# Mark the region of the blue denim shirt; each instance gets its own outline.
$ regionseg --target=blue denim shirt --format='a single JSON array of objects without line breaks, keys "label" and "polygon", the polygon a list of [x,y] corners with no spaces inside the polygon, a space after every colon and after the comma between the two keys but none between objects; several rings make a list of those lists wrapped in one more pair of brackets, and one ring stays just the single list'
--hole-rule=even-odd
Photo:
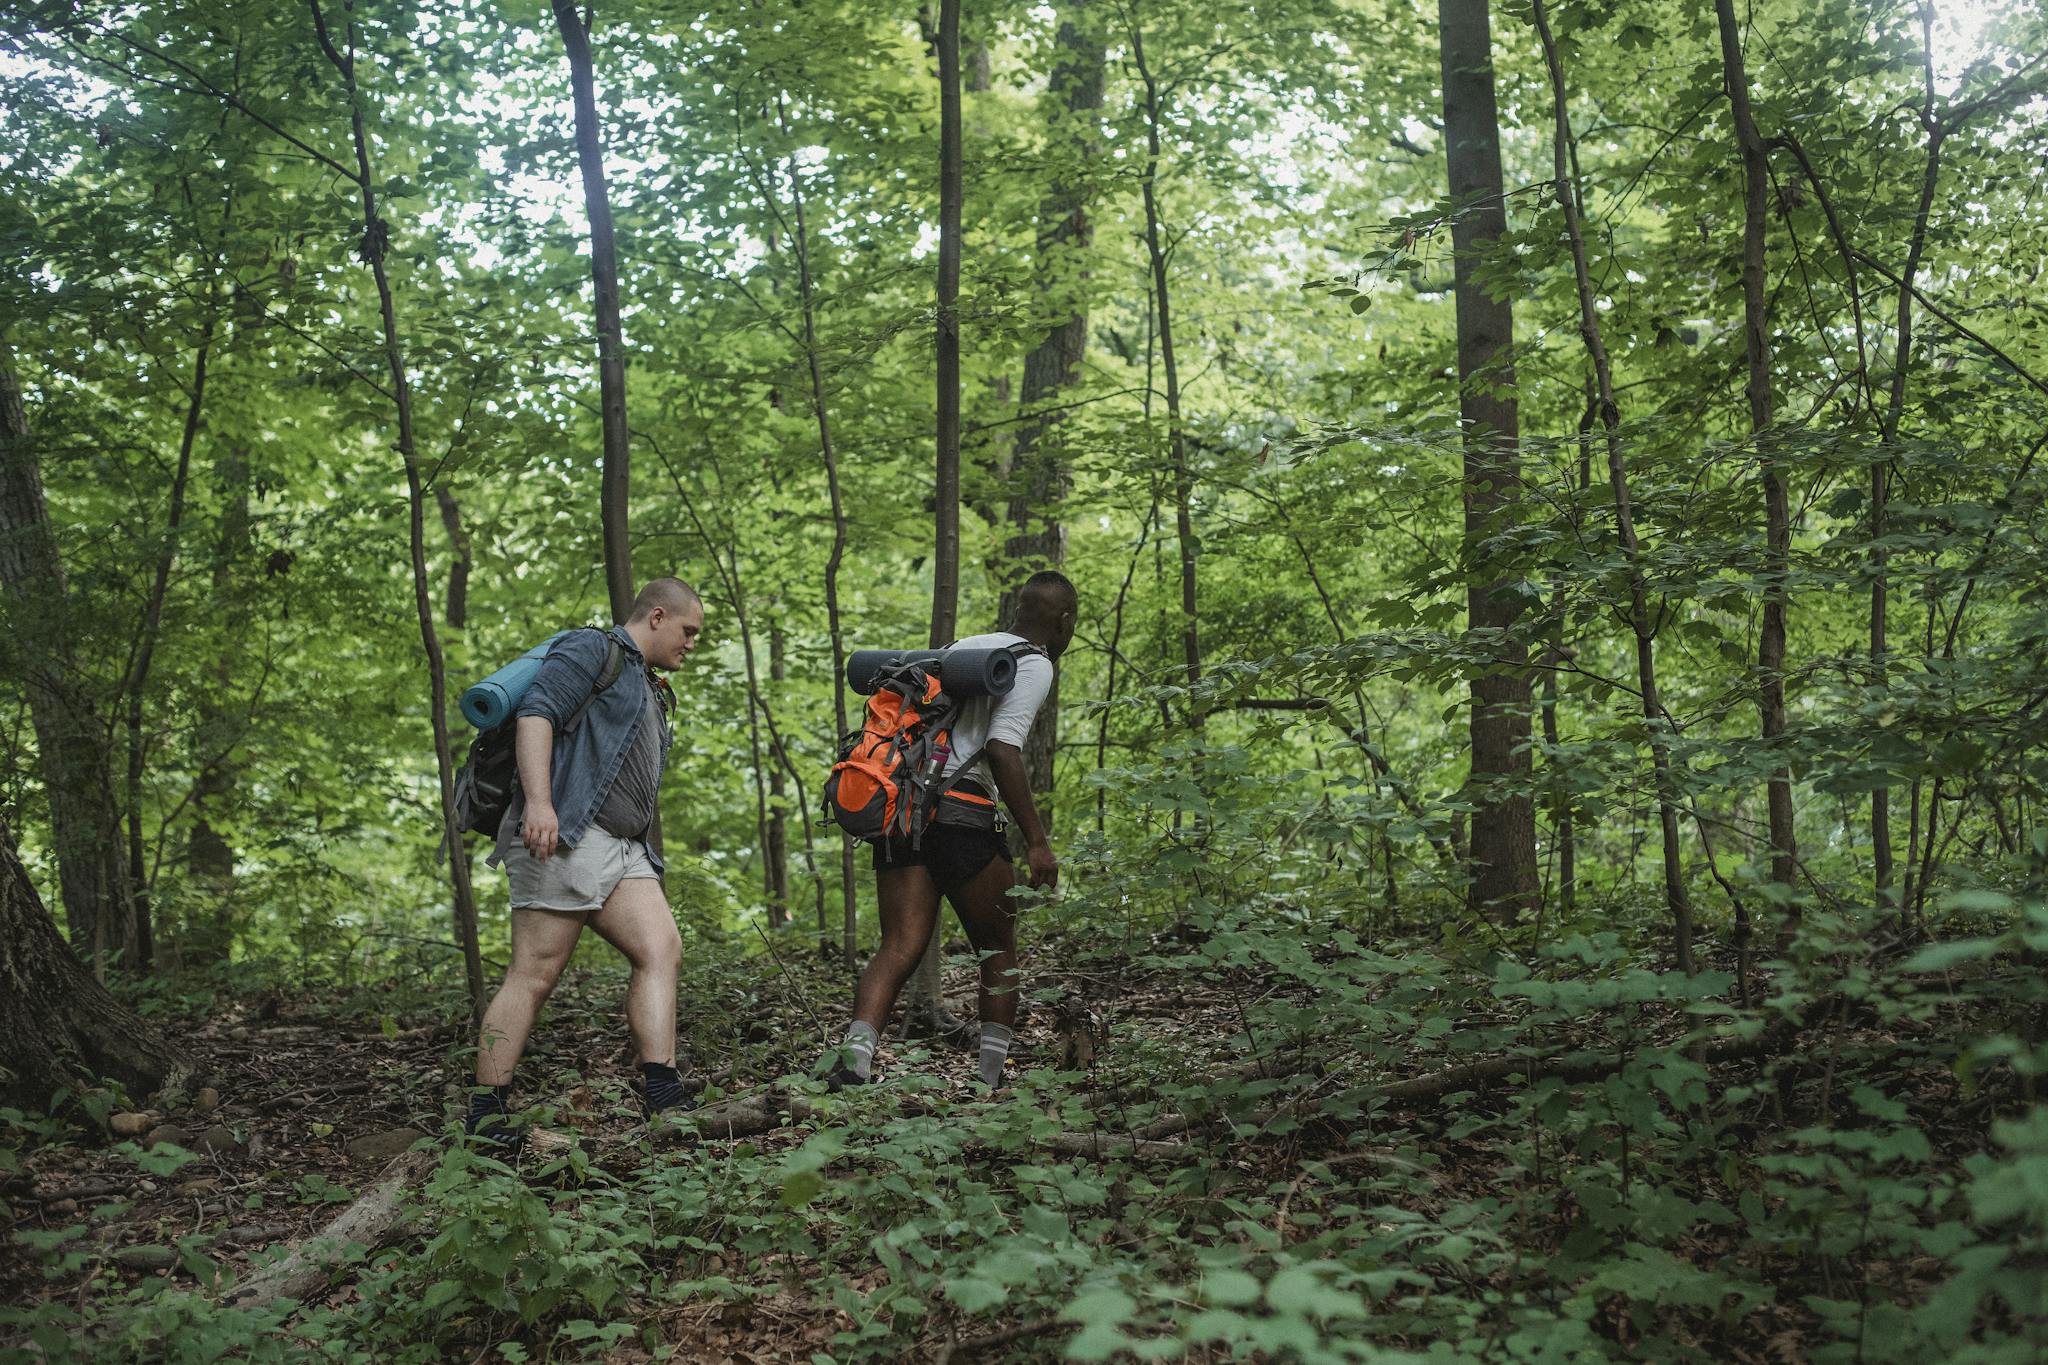
[{"label": "blue denim shirt", "polygon": [[[538,716],[548,719],[555,728],[551,764],[552,802],[559,818],[559,844],[572,849],[590,828],[626,758],[648,709],[650,682],[644,657],[623,627],[613,625],[608,634],[620,642],[624,652],[618,679],[593,701],[575,730],[564,735],[563,727],[590,695],[608,657],[604,634],[593,630],[572,630],[553,645],[516,711],[516,717]],[[650,844],[649,857],[658,873],[666,866],[658,851]]]}]

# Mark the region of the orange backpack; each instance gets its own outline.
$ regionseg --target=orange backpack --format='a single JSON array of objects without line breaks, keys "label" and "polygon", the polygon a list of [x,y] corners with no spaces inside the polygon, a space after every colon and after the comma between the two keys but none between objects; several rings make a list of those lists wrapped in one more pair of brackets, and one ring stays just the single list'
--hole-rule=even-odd
[{"label": "orange backpack", "polygon": [[[866,706],[863,728],[846,736],[823,789],[828,817],[854,838],[877,843],[896,836],[907,836],[915,849],[946,798],[984,808],[992,824],[994,799],[952,789],[979,757],[978,751],[947,780],[943,777],[951,755],[951,728],[958,718],[961,704],[943,690],[937,668],[928,659],[907,661],[881,673]],[[1012,646],[1019,652],[1041,652],[1032,646]]]}]

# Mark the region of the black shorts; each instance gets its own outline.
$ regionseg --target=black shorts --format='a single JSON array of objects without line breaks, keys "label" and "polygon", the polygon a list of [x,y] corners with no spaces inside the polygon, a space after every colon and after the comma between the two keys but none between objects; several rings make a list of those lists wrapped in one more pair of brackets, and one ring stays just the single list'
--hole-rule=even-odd
[{"label": "black shorts", "polygon": [[988,867],[996,858],[1011,861],[1006,833],[997,830],[935,824],[926,828],[919,848],[912,848],[908,837],[896,837],[873,845],[873,863],[877,872],[890,868],[921,866],[927,868],[940,895],[948,895]]}]

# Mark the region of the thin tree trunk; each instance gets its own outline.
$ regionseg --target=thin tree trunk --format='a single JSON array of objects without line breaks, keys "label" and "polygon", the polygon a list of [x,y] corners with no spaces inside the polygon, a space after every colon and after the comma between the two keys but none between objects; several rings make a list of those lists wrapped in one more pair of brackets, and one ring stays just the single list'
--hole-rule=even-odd
[{"label": "thin tree trunk", "polygon": [[[1116,696],[1117,669],[1124,622],[1124,606],[1142,554],[1158,519],[1159,500],[1155,493],[1112,608],[1112,632],[1108,647],[1103,709],[1099,712],[1095,767],[1098,774],[1106,765],[1111,708]],[[1106,787],[1097,786],[1095,825],[1098,834],[1106,829]]]},{"label": "thin tree trunk", "polygon": [[578,158],[591,234],[591,254],[599,353],[600,404],[603,448],[601,511],[607,587],[614,620],[626,621],[636,594],[628,529],[630,442],[626,405],[625,366],[616,247],[604,165],[588,31],[572,0],[552,0],[552,8],[570,65]]},{"label": "thin tree trunk", "polygon": [[[1464,437],[1465,519],[1468,555],[1519,502],[1518,429],[1511,308],[1505,295],[1493,298],[1478,278],[1484,256],[1507,230],[1487,0],[1439,0],[1440,51],[1449,188],[1452,205],[1460,416]],[[1490,568],[1474,563],[1467,593],[1469,629],[1491,633],[1500,666],[1471,681],[1470,766],[1475,806],[1471,819],[1469,907],[1473,913],[1511,918],[1536,902],[1538,891],[1529,747],[1531,688],[1525,648],[1511,637],[1519,608]]]},{"label": "thin tree trunk", "polygon": [[[1635,639],[1638,680],[1646,731],[1649,736],[1658,798],[1665,896],[1673,927],[1675,955],[1682,972],[1693,972],[1692,913],[1684,877],[1678,819],[1680,799],[1670,752],[1671,724],[1659,694],[1646,579],[1636,534],[1611,363],[1605,347],[1587,259],[1578,178],[1573,172],[1566,86],[1557,46],[1550,30],[1544,0],[1533,0],[1533,19],[1542,44],[1554,100],[1554,174],[1570,244],[1580,318],[1580,333],[1594,370],[1599,411],[1616,509],[1617,537],[1628,567],[1631,629]],[[1554,715],[1546,710],[1546,735],[1554,742]]]},{"label": "thin tree trunk", "polygon": [[[848,540],[848,527],[816,331],[816,310],[805,203],[799,169],[792,160],[791,178],[803,332],[812,403],[827,480],[833,538],[824,571],[824,586],[831,653],[835,745],[850,729],[845,680],[846,652],[838,582]],[[858,919],[854,842],[842,831],[839,836],[842,901],[843,962],[850,969],[855,965]],[[820,923],[821,943],[825,927]]]},{"label": "thin tree trunk", "polygon": [[201,423],[215,320],[210,313],[202,328],[166,516],[163,543],[159,551],[128,683],[126,801],[132,934],[131,965],[138,972],[150,970],[154,956],[154,937],[143,836],[142,786],[145,763],[144,718],[146,693],[170,578],[176,559],[192,456]]},{"label": "thin tree trunk", "polygon": [[[235,789],[237,773],[232,753],[215,741],[226,723],[226,699],[235,678],[236,652],[231,644],[216,656],[209,671],[211,681],[198,700],[198,746],[202,752],[219,755],[194,777],[191,827],[187,845],[187,866],[192,880],[201,892],[201,920],[188,915],[173,945],[180,967],[189,968],[227,960],[236,934],[232,917],[235,851],[214,821],[224,812]],[[217,464],[216,476],[226,507],[212,557],[211,590],[214,603],[228,603],[233,589],[235,566],[247,550],[249,539],[248,461],[245,452],[235,448]]]},{"label": "thin tree trunk", "polygon": [[121,1083],[134,1103],[191,1072],[191,1058],[155,1027],[112,997],[67,947],[45,909],[18,854],[11,828],[0,818],[0,1102],[35,1114],[45,1112],[58,1089],[79,1093],[96,1087],[104,1077]]},{"label": "thin tree trunk", "polygon": [[370,265],[378,295],[384,350],[398,426],[397,446],[406,472],[409,506],[409,547],[417,617],[430,680],[430,712],[437,765],[444,837],[448,845],[455,935],[463,953],[467,988],[474,1017],[480,1017],[485,1003],[485,983],[478,939],[476,908],[462,830],[456,814],[454,786],[455,771],[447,717],[447,684],[444,660],[434,620],[425,550],[425,493],[414,433],[411,393],[397,322],[394,297],[385,264],[390,226],[379,214],[367,134],[355,77],[355,33],[351,14],[345,29],[346,53],[338,50],[330,38],[318,0],[308,0],[321,47],[341,77],[348,97],[364,226],[359,256]]},{"label": "thin tree trunk", "polygon": [[[936,649],[957,638],[959,551],[960,343],[957,301],[961,260],[961,220],[963,193],[959,23],[960,0],[941,0],[936,43],[940,86],[940,211],[936,343],[937,390],[934,588],[930,643]],[[904,1010],[905,1033],[946,1032],[960,1024],[944,1008],[942,994],[942,932],[936,924],[910,983]]]},{"label": "thin tree trunk", "polygon": [[[1767,750],[1780,750],[1787,724],[1784,681],[1787,623],[1787,583],[1791,534],[1788,488],[1769,433],[1774,420],[1765,264],[1769,175],[1766,147],[1754,121],[1739,26],[1731,0],[1716,0],[1725,82],[1745,174],[1743,278],[1746,391],[1762,479],[1766,524],[1765,585],[1758,653],[1761,736]],[[1781,758],[1767,784],[1772,881],[1790,887],[1796,870],[1797,852],[1790,768]]]},{"label": "thin tree trunk", "polygon": [[[778,737],[771,741],[775,750],[769,769],[769,796],[770,802],[767,845],[771,915],[777,925],[790,922],[788,851],[785,766],[788,760]],[[786,641],[778,602],[769,626],[770,683],[773,687],[787,680]]]},{"label": "thin tree trunk", "polygon": [[[1923,34],[1923,100],[1921,119],[1928,136],[1927,155],[1907,258],[1901,270],[1898,293],[1895,354],[1887,402],[1880,426],[1881,458],[1872,463],[1870,491],[1873,574],[1870,615],[1870,652],[1875,685],[1880,689],[1888,688],[1888,551],[1882,542],[1888,531],[1888,501],[1891,449],[1900,429],[1912,346],[1913,286],[1926,241],[1933,197],[1937,187],[1946,127],[1936,119],[1936,96],[1931,45],[1932,6],[1924,3],[1919,8]],[[1881,902],[1888,897],[1895,876],[1890,817],[1890,789],[1882,786],[1872,792],[1872,833],[1877,894]]]},{"label": "thin tree trunk", "polygon": [[445,612],[446,625],[452,630],[460,631],[466,628],[468,583],[473,566],[473,543],[463,520],[460,504],[452,492],[444,486],[436,486],[435,494],[442,521],[450,542],[452,558]]},{"label": "thin tree trunk", "polygon": [[18,672],[28,704],[48,803],[62,899],[72,942],[102,974],[108,959],[128,938],[128,887],[108,741],[96,703],[77,657],[68,582],[45,502],[40,462],[9,348],[0,343],[0,582],[8,593]]},{"label": "thin tree trunk", "polygon": [[[1134,24],[1131,30],[1133,58],[1144,88],[1147,125],[1147,161],[1141,185],[1145,218],[1145,237],[1152,279],[1156,332],[1164,379],[1169,435],[1169,460],[1173,481],[1179,551],[1183,650],[1186,684],[1192,690],[1198,686],[1202,673],[1197,594],[1197,550],[1192,523],[1193,479],[1186,448],[1179,379],[1171,319],[1167,253],[1163,244],[1156,188],[1161,152],[1162,111],[1159,85],[1145,58],[1141,30]],[[1192,694],[1189,700],[1189,722],[1199,728],[1203,720],[1203,710]]]}]

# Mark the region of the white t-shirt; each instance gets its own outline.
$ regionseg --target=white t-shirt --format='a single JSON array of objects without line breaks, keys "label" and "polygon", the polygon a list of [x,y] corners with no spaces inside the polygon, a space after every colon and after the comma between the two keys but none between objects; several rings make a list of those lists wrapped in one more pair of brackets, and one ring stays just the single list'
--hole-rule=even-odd
[{"label": "white t-shirt", "polygon": [[[963,701],[960,716],[951,730],[951,753],[943,776],[950,777],[990,741],[1002,741],[1022,749],[1038,712],[1051,689],[1055,677],[1053,663],[1041,654],[1028,654],[1019,658],[1016,679],[1010,692],[999,698],[979,697]],[[952,648],[995,648],[1026,643],[1023,636],[1007,632],[993,632],[962,638]],[[983,775],[987,773],[986,763],[980,763]]]}]

